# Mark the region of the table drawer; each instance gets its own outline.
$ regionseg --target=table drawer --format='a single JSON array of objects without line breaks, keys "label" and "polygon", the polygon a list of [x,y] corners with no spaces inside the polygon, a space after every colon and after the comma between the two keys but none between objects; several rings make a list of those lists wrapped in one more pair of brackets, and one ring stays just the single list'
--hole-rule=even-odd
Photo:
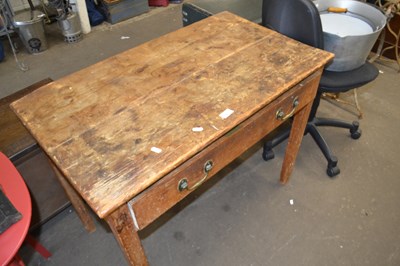
[{"label": "table drawer", "polygon": [[127,203],[131,212],[137,231],[145,227],[194,190],[211,177],[276,128],[292,115],[294,115],[308,104],[312,102],[315,96],[321,73],[321,69],[295,86],[233,129],[167,175]]}]

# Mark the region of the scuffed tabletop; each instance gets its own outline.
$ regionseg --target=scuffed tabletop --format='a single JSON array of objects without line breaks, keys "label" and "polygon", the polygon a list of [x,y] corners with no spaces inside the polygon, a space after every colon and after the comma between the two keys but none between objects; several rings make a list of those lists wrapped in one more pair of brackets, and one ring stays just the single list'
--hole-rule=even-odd
[{"label": "scuffed tabletop", "polygon": [[[103,218],[200,151],[332,59],[332,54],[302,44],[227,12],[223,12],[119,54],[44,86],[12,104],[12,108],[44,150],[63,173],[67,179],[98,215]],[[219,115],[228,109],[234,112],[225,118]]]}]

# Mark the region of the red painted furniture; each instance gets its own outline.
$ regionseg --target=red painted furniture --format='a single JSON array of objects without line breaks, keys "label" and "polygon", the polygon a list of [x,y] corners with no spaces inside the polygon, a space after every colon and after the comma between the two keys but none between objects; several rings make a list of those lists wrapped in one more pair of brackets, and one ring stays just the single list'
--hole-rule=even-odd
[{"label": "red painted furniture", "polygon": [[14,224],[1,234],[0,235],[0,265],[24,265],[22,261],[17,254],[18,251],[24,241],[30,245],[46,259],[52,255],[34,239],[28,235],[28,231],[30,223],[32,211],[31,206],[31,200],[29,192],[23,179],[11,161],[4,154],[0,152],[0,185],[4,193],[14,206],[22,215],[22,219]]},{"label": "red painted furniture", "polygon": [[149,6],[168,6],[169,2],[169,0],[149,0],[148,2]]}]

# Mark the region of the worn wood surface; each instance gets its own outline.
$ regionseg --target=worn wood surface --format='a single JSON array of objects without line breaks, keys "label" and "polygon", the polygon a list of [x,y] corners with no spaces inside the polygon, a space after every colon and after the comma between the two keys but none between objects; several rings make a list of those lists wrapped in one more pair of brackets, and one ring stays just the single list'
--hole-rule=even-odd
[{"label": "worn wood surface", "polygon": [[[308,115],[313,100],[315,96],[322,70],[315,73],[262,109],[240,124],[233,130],[220,138],[160,180],[129,202],[135,214],[137,225],[137,230],[143,229],[174,205],[192,192],[188,190],[178,191],[178,184],[181,179],[186,178],[190,186],[196,183],[204,176],[203,167],[206,161],[212,160],[213,164],[213,168],[209,173],[207,179],[211,178],[216,173],[239,156],[265,136],[284,122],[276,118],[276,114],[277,110],[282,109],[285,113],[289,113],[292,109],[293,100],[296,98],[300,101],[295,114],[295,120],[298,121],[297,117],[298,113]],[[285,160],[286,164],[284,174],[290,174],[293,167],[296,156],[292,156]],[[301,135],[297,135],[296,143],[300,144],[304,130]],[[293,149],[292,144],[288,146],[287,153],[292,153]],[[306,124],[307,117],[305,121],[299,120],[300,123]],[[305,113],[302,109],[306,109]],[[287,175],[283,176],[287,179]]]},{"label": "worn wood surface", "polygon": [[[331,60],[332,54],[304,45],[227,12],[226,11],[112,57],[43,87],[12,104],[13,109],[69,181],[99,216],[104,217],[157,181],[283,93]],[[235,112],[224,120],[218,115],[228,108]],[[203,132],[193,132],[192,127],[203,127]],[[151,152],[152,146],[161,149],[161,153]]]}]

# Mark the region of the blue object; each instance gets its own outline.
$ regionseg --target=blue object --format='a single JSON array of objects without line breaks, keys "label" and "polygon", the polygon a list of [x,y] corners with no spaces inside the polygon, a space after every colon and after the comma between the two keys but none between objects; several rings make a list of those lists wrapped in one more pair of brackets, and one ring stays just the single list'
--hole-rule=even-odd
[{"label": "blue object", "polygon": [[2,62],[5,56],[4,53],[4,49],[3,44],[0,40],[0,62]]},{"label": "blue object", "polygon": [[100,24],[105,20],[105,16],[97,9],[97,5],[95,4],[94,0],[86,0],[86,4],[88,13],[89,21],[91,26],[95,26]]}]

